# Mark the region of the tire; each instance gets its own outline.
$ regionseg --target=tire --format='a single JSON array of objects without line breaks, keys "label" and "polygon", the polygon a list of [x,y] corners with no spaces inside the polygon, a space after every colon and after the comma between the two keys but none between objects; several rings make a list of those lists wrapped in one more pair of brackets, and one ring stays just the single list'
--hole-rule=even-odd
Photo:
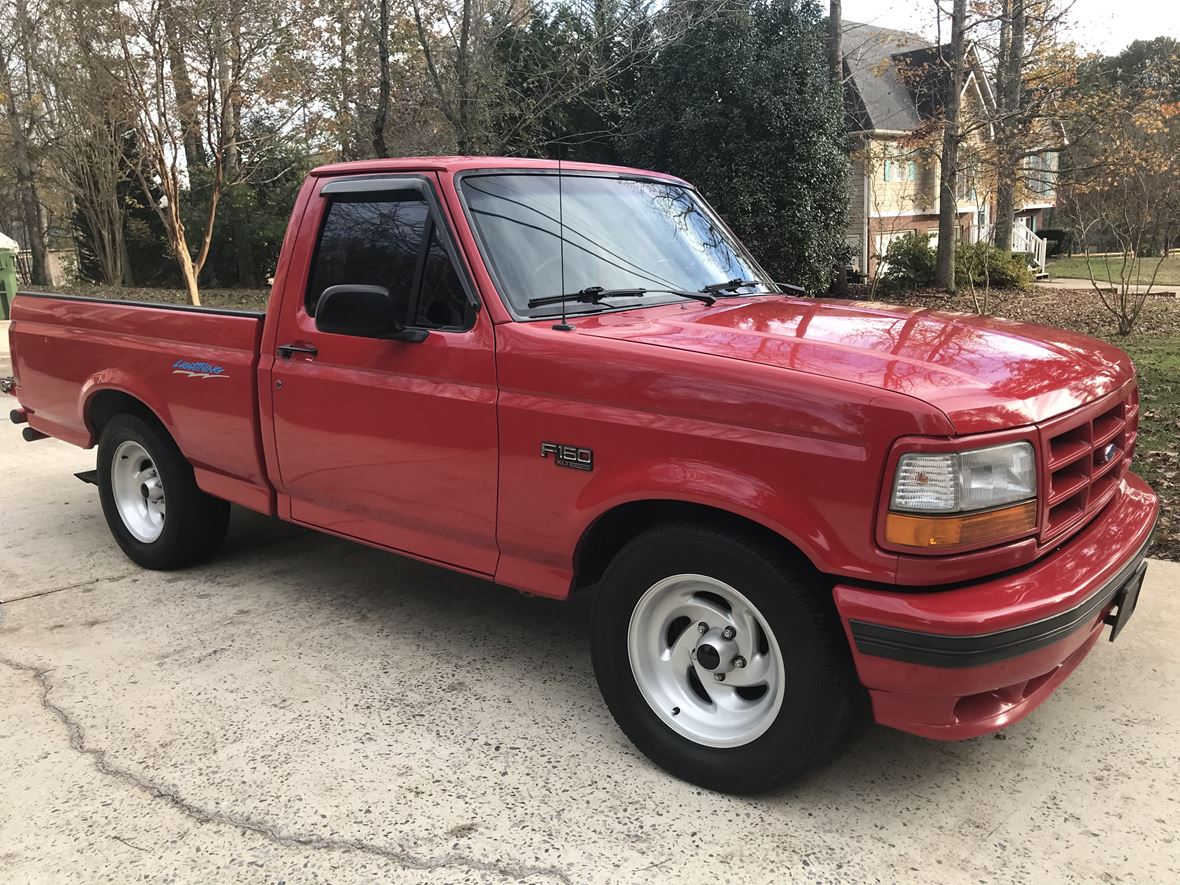
[{"label": "tire", "polygon": [[223,541],[227,531],[230,510],[228,502],[207,495],[197,487],[192,468],[166,431],[159,425],[131,413],[112,417],[101,431],[97,459],[98,484],[103,511],[111,533],[125,554],[138,565],[152,570],[168,570],[190,565],[211,555]]},{"label": "tire", "polygon": [[[592,659],[600,691],[619,726],[640,751],[674,776],[714,791],[742,794],[761,792],[781,785],[827,756],[854,721],[863,697],[828,587],[774,543],[701,523],[684,523],[653,528],[632,539],[609,564],[596,597],[592,619]],[[716,673],[724,671],[726,683],[717,682]]]}]

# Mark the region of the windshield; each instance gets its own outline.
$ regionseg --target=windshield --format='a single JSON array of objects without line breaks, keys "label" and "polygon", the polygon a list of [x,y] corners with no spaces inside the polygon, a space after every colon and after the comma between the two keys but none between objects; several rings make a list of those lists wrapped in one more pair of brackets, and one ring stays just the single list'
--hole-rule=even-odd
[{"label": "windshield", "polygon": [[[464,176],[461,188],[488,263],[500,289],[518,316],[550,316],[561,311],[560,304],[529,309],[529,299],[572,293],[594,287],[606,289],[665,289],[698,292],[707,286],[734,280],[758,280],[760,290],[770,291],[774,284],[690,188],[668,182],[570,174],[561,176],[561,211],[564,245],[559,234],[558,177],[554,174],[494,174]],[[570,314],[639,303],[639,299],[622,296],[608,304],[566,304]],[[645,304],[679,301],[678,296],[654,293],[641,301]]]}]

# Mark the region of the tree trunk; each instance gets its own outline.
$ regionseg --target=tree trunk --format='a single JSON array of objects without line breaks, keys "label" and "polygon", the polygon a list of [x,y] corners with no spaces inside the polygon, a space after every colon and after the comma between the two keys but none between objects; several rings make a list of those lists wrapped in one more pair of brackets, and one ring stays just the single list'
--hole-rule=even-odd
[{"label": "tree trunk", "polygon": [[194,169],[206,165],[207,161],[200,136],[200,121],[197,103],[189,77],[176,18],[171,5],[171,0],[160,0],[160,12],[164,25],[168,60],[175,97],[177,112],[183,131],[183,148],[187,168]]},{"label": "tree trunk", "polygon": [[122,282],[124,286],[133,286],[137,283],[127,247],[126,235],[120,231],[120,242],[122,273]]},{"label": "tree trunk", "polygon": [[842,0],[829,0],[829,15],[827,25],[827,46],[829,73],[832,82],[842,86],[844,78],[842,48]]},{"label": "tree trunk", "polygon": [[[842,44],[842,0],[829,0],[829,14],[827,26],[827,43],[829,74],[833,86],[842,96],[844,75]],[[833,295],[848,296],[848,283],[847,264],[843,248],[837,257],[832,286]]]},{"label": "tree trunk", "polygon": [[951,75],[949,89],[944,102],[944,131],[940,175],[939,234],[935,272],[935,286],[949,292],[955,290],[955,250],[958,228],[958,216],[957,205],[960,96],[964,78],[966,0],[954,0],[952,16],[951,55],[949,62]]},{"label": "tree trunk", "polygon": [[389,0],[379,0],[378,47],[379,73],[378,96],[373,123],[373,145],[374,155],[379,158],[389,157],[389,153],[385,138],[385,129],[389,110],[391,86],[390,81],[389,34]]},{"label": "tree trunk", "polygon": [[462,18],[459,45],[459,56],[457,62],[457,77],[458,81],[457,100],[458,104],[457,113],[459,124],[457,136],[458,152],[465,155],[473,153],[475,148],[472,142],[470,113],[474,98],[471,94],[471,67],[469,54],[472,23],[472,0],[463,0]]},{"label": "tree trunk", "polygon": [[91,240],[99,265],[102,282],[108,285],[117,287],[122,285],[123,271],[122,219],[116,203],[105,201],[89,205],[85,201],[77,207],[86,219],[91,231]]},{"label": "tree trunk", "polygon": [[186,249],[177,249],[177,258],[186,290],[192,305],[201,306],[197,277],[197,272],[193,262]]},{"label": "tree trunk", "polygon": [[337,23],[339,30],[339,66],[340,74],[338,82],[339,98],[340,103],[337,113],[337,126],[339,137],[340,159],[346,161],[353,159],[351,131],[352,126],[351,99],[349,85],[351,81],[348,49],[351,36],[349,11],[347,4],[341,3],[339,7],[339,16]]},{"label": "tree trunk", "polygon": [[126,259],[126,253],[125,234],[121,212],[115,220],[115,225],[112,231],[113,237],[111,273],[109,284],[120,288],[127,273],[125,265]]},{"label": "tree trunk", "polygon": [[995,229],[995,244],[1002,250],[1011,251],[1015,211],[1017,167],[1020,153],[1015,143],[1019,133],[1022,96],[1022,74],[1025,50],[1025,21],[1024,0],[1006,0],[1001,26],[1000,48],[997,75],[998,118],[996,129],[997,175]]}]

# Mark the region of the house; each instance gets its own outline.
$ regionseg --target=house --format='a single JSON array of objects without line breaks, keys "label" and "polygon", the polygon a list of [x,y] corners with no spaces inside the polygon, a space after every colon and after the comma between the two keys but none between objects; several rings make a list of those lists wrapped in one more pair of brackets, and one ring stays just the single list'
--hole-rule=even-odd
[{"label": "house", "polygon": [[[871,273],[893,239],[912,231],[929,233],[937,243],[942,135],[940,115],[950,76],[942,48],[912,33],[845,21],[843,28],[846,118],[853,141],[847,240],[857,272]],[[961,164],[957,204],[959,238],[971,242],[990,239],[993,233],[994,195],[984,157],[993,132],[990,122],[996,104],[992,87],[975,47],[969,44],[960,113],[964,142],[960,149]],[[1041,228],[1044,210],[1056,204],[1057,150],[1047,149],[1025,158],[1017,191],[1017,207],[1012,250],[1029,253],[1035,272],[1043,275],[1047,242],[1035,233]]]}]

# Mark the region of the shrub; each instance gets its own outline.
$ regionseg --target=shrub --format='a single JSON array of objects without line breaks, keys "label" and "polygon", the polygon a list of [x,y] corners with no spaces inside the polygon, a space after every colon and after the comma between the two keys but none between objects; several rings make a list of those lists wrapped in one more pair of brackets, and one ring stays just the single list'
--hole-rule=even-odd
[{"label": "shrub", "polygon": [[987,242],[961,243],[957,245],[955,254],[956,272],[956,283],[961,287],[971,286],[980,287],[1029,289],[1033,282],[1033,275],[1029,265],[1029,257],[1024,253],[1008,253]]},{"label": "shrub", "polygon": [[[1007,253],[986,242],[971,243],[959,242],[955,248],[956,282],[959,287],[977,287],[1029,289],[1033,282],[1033,275],[1029,265],[1029,256],[1023,253]],[[883,291],[902,291],[927,288],[933,285],[937,251],[931,243],[931,234],[911,231],[895,239],[890,243],[882,260],[884,268],[879,281]]]},{"label": "shrub", "polygon": [[918,232],[910,232],[891,240],[883,258],[885,268],[880,277],[880,286],[887,291],[902,291],[928,287],[933,284],[936,260],[936,251],[930,242],[931,238],[930,234]]},{"label": "shrub", "polygon": [[1038,231],[1038,235],[1047,241],[1047,257],[1053,257],[1058,256],[1069,249],[1071,244],[1069,232],[1063,229],[1046,228]]},{"label": "shrub", "polygon": [[774,278],[822,290],[829,285],[839,249],[844,243],[848,202],[848,146],[841,87],[831,85],[827,66],[825,26],[820,4],[811,0],[718,4],[705,0],[667,4],[669,23],[692,22],[676,39],[666,41],[653,58],[631,66],[640,76],[622,131],[622,159],[628,165],[671,172],[692,181]]}]

